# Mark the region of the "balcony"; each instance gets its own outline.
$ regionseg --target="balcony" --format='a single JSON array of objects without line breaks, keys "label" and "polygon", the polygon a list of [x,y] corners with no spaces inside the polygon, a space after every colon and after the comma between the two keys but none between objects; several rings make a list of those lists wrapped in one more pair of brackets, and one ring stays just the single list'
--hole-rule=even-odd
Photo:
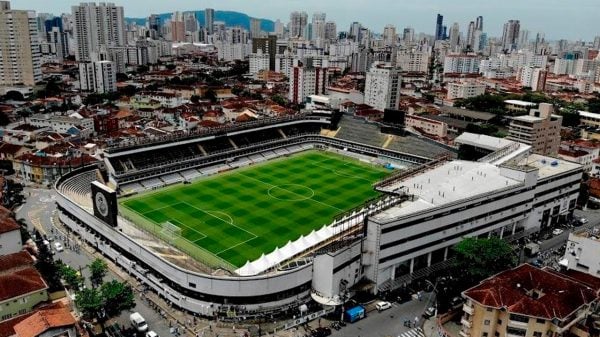
[{"label": "balcony", "polygon": [[461,325],[464,325],[462,326],[470,329],[472,326],[472,322],[469,320],[463,317],[461,320]]},{"label": "balcony", "polygon": [[464,337],[470,337],[470,333],[466,331],[462,330],[459,331],[459,336]]},{"label": "balcony", "polygon": [[515,320],[508,320],[508,325],[511,326],[521,328],[525,328],[525,330],[528,326],[528,322],[523,322]]},{"label": "balcony", "polygon": [[464,312],[470,315],[473,315],[474,309],[473,307],[468,305],[468,304],[464,303],[466,304],[463,304],[463,309],[462,307],[463,312]]}]

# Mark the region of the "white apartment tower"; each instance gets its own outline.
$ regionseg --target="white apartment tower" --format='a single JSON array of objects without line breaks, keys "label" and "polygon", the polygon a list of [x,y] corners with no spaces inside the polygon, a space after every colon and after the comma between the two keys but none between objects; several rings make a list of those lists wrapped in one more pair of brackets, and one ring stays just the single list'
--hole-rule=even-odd
[{"label": "white apartment tower", "polygon": [[108,93],[117,91],[116,82],[116,76],[117,70],[114,62],[110,61],[98,61],[94,62],[82,62],[79,64],[80,86],[82,91],[89,91],[99,93]]},{"label": "white apartment tower", "polygon": [[546,83],[547,74],[548,72],[543,68],[532,66],[526,66],[520,69],[522,70],[517,74],[517,78],[520,82],[523,87],[530,87],[534,91],[544,91]]},{"label": "white apartment tower", "polygon": [[72,11],[74,23],[74,32],[76,44],[76,60],[81,62],[97,60],[97,55],[102,51],[106,51],[110,47],[121,47],[126,45],[124,15],[122,6],[116,6],[112,3],[104,3],[102,2],[97,5],[93,2],[82,3],[78,6],[72,6]]},{"label": "white apartment tower", "polygon": [[400,90],[401,80],[399,70],[388,63],[375,62],[367,73],[366,77],[365,92],[365,103],[376,109],[383,111],[385,109],[398,109],[400,98]]},{"label": "white apartment tower", "polygon": [[10,10],[10,1],[0,1],[0,86],[11,86],[20,85],[33,86],[42,79],[41,68],[41,58],[38,37],[36,17],[35,12],[23,10]]},{"label": "white apartment tower", "polygon": [[214,26],[213,28],[214,22],[214,9],[210,8],[206,8],[204,13],[205,15],[205,25],[206,31],[208,35],[212,35],[214,32]]}]

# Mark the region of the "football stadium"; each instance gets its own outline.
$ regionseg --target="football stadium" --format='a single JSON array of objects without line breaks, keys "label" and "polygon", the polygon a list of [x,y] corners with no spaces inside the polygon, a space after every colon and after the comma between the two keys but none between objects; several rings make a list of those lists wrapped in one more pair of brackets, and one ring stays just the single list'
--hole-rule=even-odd
[{"label": "football stadium", "polygon": [[56,181],[58,218],[70,230],[173,305],[198,315],[238,319],[297,312],[300,305],[314,301],[328,308],[341,306],[357,292],[384,293],[403,287],[446,266],[453,259],[451,247],[467,236],[496,236],[512,241],[555,223],[573,211],[583,168],[576,164],[533,154],[527,145],[486,136],[465,134],[454,141],[481,158],[455,160],[457,150],[409,135],[383,133],[379,127],[345,115],[339,123],[330,113],[315,112],[270,118],[218,128],[145,139],[123,139],[105,148],[102,164],[75,169]]}]

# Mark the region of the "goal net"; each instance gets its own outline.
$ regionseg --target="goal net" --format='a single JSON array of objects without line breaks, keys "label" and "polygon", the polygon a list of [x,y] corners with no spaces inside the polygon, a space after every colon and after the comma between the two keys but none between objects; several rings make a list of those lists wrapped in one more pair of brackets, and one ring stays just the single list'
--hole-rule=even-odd
[{"label": "goal net", "polygon": [[181,237],[181,228],[178,226],[168,221],[162,224],[161,234],[164,237],[172,243],[173,242],[178,238]]}]

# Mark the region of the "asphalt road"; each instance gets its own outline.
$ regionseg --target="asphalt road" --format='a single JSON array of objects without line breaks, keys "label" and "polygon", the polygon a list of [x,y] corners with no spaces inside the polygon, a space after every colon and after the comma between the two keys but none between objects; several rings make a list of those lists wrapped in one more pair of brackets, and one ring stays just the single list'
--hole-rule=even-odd
[{"label": "asphalt road", "polygon": [[[66,237],[69,242],[69,235],[53,224],[52,219],[52,215],[56,208],[54,191],[45,189],[32,189],[26,188],[23,193],[27,198],[26,203],[16,211],[16,217],[25,219],[30,229],[37,228],[42,234]],[[159,336],[167,336],[171,335],[168,320],[162,317],[153,309],[136,293],[136,307],[130,311],[124,311],[121,316],[116,319],[115,323],[125,327],[129,326],[129,317],[130,313],[137,311],[144,317],[148,324],[150,329],[158,333]],[[80,248],[79,253],[71,249],[65,248],[64,252],[55,252],[55,258],[61,260],[65,263],[76,269],[81,270],[83,275],[87,277],[88,275],[87,267],[97,256],[91,254],[83,247]],[[110,280],[114,279],[122,281],[110,268],[105,280]],[[64,240],[54,240],[60,242],[66,247]],[[74,238],[70,243],[76,244]]]}]

